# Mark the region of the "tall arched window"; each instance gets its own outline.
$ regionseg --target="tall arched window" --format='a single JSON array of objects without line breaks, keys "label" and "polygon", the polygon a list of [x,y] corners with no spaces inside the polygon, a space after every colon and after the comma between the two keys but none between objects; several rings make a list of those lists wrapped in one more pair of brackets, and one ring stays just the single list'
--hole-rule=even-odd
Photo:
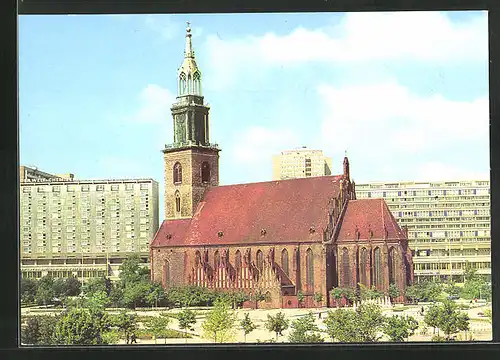
[{"label": "tall arched window", "polygon": [[201,168],[202,182],[206,183],[210,181],[210,167],[209,163],[205,161],[204,163],[203,161]]},{"label": "tall arched window", "polygon": [[214,254],[214,268],[218,268],[220,264],[220,255],[218,250],[216,250]]},{"label": "tall arched window", "polygon": [[258,250],[256,254],[256,263],[257,267],[261,273],[263,271],[264,259],[263,254],[261,250]]},{"label": "tall arched window", "polygon": [[241,261],[241,253],[238,249],[235,254],[235,267],[237,270],[241,269],[242,262]]},{"label": "tall arched window", "polygon": [[198,95],[201,95],[201,77],[199,72],[195,72],[194,77],[193,75],[194,83],[194,93]]},{"label": "tall arched window", "polygon": [[176,211],[178,214],[181,210],[181,203],[180,192],[178,191],[176,191],[175,195]]},{"label": "tall arched window", "polygon": [[373,278],[373,282],[376,288],[380,289],[380,288],[382,284],[382,279],[381,258],[381,253],[380,248],[377,247],[374,251],[374,257]]},{"label": "tall arched window", "polygon": [[177,161],[174,165],[173,170],[173,180],[174,184],[178,184],[182,183],[182,167],[180,163],[178,162]]},{"label": "tall arched window", "polygon": [[200,251],[196,251],[195,254],[195,267],[197,268],[201,266],[201,256]]},{"label": "tall arched window", "polygon": [[170,285],[170,265],[168,260],[165,260],[164,266],[165,280],[165,287],[167,287],[167,289]]},{"label": "tall arched window", "polygon": [[343,248],[342,253],[342,270],[343,280],[342,287],[350,287],[351,283],[351,275],[350,271],[351,271],[349,264],[349,252],[347,248]]},{"label": "tall arched window", "polygon": [[192,79],[190,74],[188,74],[187,81],[187,93],[190,94],[192,93]]},{"label": "tall arched window", "polygon": [[314,289],[314,264],[313,253],[312,251],[309,247],[306,252],[306,285],[310,290]]},{"label": "tall arched window", "polygon": [[396,274],[397,270],[396,265],[396,261],[397,253],[395,248],[391,247],[389,254],[388,262],[390,263],[388,264],[389,270],[389,282],[391,283],[395,283]]},{"label": "tall arched window", "polygon": [[179,95],[184,95],[188,92],[187,91],[186,77],[184,73],[181,73],[179,77]]},{"label": "tall arched window", "polygon": [[287,276],[289,275],[289,262],[288,253],[287,249],[283,249],[282,253],[281,254],[281,261],[282,269]]},{"label": "tall arched window", "polygon": [[360,280],[363,285],[367,286],[368,284],[367,264],[368,262],[368,253],[366,248],[362,248],[360,254],[360,265],[359,263],[360,269],[359,268],[360,276]]}]

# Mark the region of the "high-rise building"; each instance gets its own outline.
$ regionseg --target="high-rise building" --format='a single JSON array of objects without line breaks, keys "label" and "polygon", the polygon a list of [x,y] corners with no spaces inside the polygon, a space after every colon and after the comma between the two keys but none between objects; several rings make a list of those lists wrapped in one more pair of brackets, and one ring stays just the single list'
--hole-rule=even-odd
[{"label": "high-rise building", "polygon": [[332,158],[324,156],[322,150],[314,150],[303,147],[297,149],[282,151],[281,154],[273,156],[273,180],[279,180],[299,178],[332,175]]},{"label": "high-rise building", "polygon": [[472,181],[424,182],[404,182],[356,184],[356,195],[358,199],[369,198],[383,198],[386,202],[400,226],[407,226],[409,243],[413,253],[414,273],[416,281],[424,279],[452,279],[457,282],[463,282],[463,274],[467,262],[489,281],[491,277],[490,232],[490,181]]},{"label": "high-rise building", "polygon": [[54,277],[66,277],[71,273],[82,279],[106,275],[113,279],[118,276],[118,267],[128,254],[137,253],[146,263],[149,257],[149,245],[158,228],[158,183],[152,179],[112,180],[75,180],[73,176],[52,175],[35,169],[23,167],[21,176],[20,197],[20,248],[22,277],[39,278],[48,274]]}]

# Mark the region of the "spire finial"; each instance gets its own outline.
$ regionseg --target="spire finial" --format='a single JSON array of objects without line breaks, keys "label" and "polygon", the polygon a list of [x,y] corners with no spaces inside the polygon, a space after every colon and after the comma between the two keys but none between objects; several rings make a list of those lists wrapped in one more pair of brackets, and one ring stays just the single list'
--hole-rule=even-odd
[{"label": "spire finial", "polygon": [[185,23],[187,24],[186,33],[186,37],[185,56],[187,58],[194,58],[194,52],[192,48],[192,43],[191,39],[192,35],[191,33],[190,22],[188,21]]},{"label": "spire finial", "polygon": [[345,150],[345,157],[347,157],[347,150]]}]

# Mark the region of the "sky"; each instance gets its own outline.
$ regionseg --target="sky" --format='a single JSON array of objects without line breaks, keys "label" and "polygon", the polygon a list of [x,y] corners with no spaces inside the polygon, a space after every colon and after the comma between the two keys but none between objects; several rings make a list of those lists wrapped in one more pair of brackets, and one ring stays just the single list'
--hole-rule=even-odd
[{"label": "sky", "polygon": [[183,60],[186,20],[191,22],[196,59],[201,71],[205,100],[210,106],[210,141],[220,145],[220,185],[272,180],[272,156],[280,151],[304,146],[321,150],[333,159],[333,174],[341,173],[345,150],[351,165],[351,176],[358,184],[373,181],[431,181],[465,179],[489,179],[488,29],[486,12],[378,12],[368,13],[109,15],[19,16],[19,101],[20,163],[51,173],[73,173],[77,179],[153,178],[160,183],[160,205],[163,198],[163,147],[173,141],[173,126],[170,108],[177,95],[177,71]]}]

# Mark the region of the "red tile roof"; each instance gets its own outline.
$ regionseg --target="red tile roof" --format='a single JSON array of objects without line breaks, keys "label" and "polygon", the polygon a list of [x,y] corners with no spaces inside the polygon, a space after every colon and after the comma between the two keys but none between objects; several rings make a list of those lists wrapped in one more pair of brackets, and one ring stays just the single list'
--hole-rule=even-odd
[{"label": "red tile roof", "polygon": [[175,243],[182,242],[185,236],[187,230],[192,219],[177,219],[175,220],[164,220],[156,234],[151,244],[151,247],[158,247],[165,246],[172,242]]},{"label": "red tile roof", "polygon": [[[336,241],[351,240],[356,240],[356,229],[360,234],[360,239],[369,239],[371,230],[373,233],[372,239],[382,239],[386,238],[391,240],[403,240],[406,238],[404,233],[399,226],[389,209],[387,205],[383,199],[364,199],[360,200],[350,200]],[[387,238],[385,232],[385,228],[387,231]]]},{"label": "red tile roof", "polygon": [[[323,229],[328,223],[328,205],[330,200],[339,195],[341,175],[244,184],[213,187],[207,190],[192,219],[184,237],[176,235],[169,239],[164,238],[168,232],[187,227],[186,223],[173,225],[171,230],[169,223],[173,220],[164,222],[153,243],[165,246],[207,245],[252,243],[307,242],[315,242],[322,241]],[[265,235],[260,234],[265,229]],[[316,230],[311,233],[310,228]]]}]

